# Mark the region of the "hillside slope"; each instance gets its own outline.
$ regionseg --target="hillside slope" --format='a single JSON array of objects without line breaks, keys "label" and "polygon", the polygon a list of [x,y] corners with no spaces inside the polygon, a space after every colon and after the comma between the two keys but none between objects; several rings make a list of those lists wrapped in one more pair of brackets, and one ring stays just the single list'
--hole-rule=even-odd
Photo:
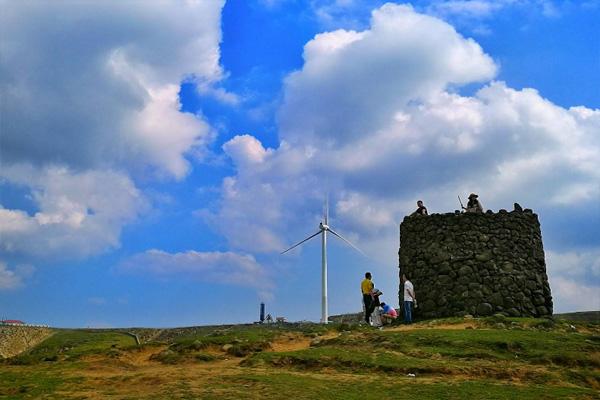
[{"label": "hillside slope", "polygon": [[52,330],[48,328],[11,326],[0,326],[0,358],[6,358],[14,356],[38,344],[52,334]]},{"label": "hillside slope", "polygon": [[47,340],[25,353],[0,363],[0,395],[13,399],[45,397],[59,399],[82,398],[221,399],[379,399],[416,396],[420,399],[514,399],[595,399],[600,389],[600,328],[598,324],[515,318],[497,316],[483,319],[458,318],[424,322],[410,326],[398,325],[379,330],[354,324],[291,324],[177,328],[172,330],[151,330],[137,332],[149,341],[137,346],[133,338],[121,331],[69,330],[58,331]]}]

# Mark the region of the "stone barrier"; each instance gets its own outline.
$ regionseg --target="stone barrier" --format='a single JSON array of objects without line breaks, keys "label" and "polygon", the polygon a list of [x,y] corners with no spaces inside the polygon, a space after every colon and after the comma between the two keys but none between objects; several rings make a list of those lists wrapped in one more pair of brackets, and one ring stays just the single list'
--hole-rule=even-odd
[{"label": "stone barrier", "polygon": [[0,327],[0,358],[6,358],[14,356],[34,346],[42,341],[52,334],[52,329],[44,327],[14,326],[5,325]]},{"label": "stone barrier", "polygon": [[[497,213],[453,213],[406,217],[400,225],[400,239],[399,260],[400,276],[405,272],[414,286],[418,302],[417,315],[426,318],[432,318],[467,315],[482,316],[500,313],[510,316],[531,316],[535,317],[552,316],[553,304],[547,276],[540,226],[537,215],[527,209],[521,212],[501,210]],[[400,282],[399,298],[401,305],[403,300],[403,286]]]}]

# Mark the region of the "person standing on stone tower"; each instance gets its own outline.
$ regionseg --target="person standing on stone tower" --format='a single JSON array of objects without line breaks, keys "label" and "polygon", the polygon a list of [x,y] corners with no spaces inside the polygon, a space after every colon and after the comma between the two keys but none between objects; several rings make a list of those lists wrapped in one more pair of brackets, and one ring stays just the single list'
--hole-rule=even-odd
[{"label": "person standing on stone tower", "polygon": [[363,298],[364,309],[365,315],[365,320],[368,325],[370,322],[370,316],[373,310],[372,307],[373,299],[371,295],[372,291],[374,288],[374,284],[371,280],[372,276],[370,272],[365,272],[365,279],[361,283],[361,291]]},{"label": "person standing on stone tower", "polygon": [[468,196],[469,200],[467,204],[467,207],[463,207],[463,209],[465,209],[467,213],[483,213],[483,208],[481,204],[478,199],[478,195],[474,193],[472,193]]},{"label": "person standing on stone tower", "polygon": [[414,290],[413,284],[409,281],[405,274],[402,275],[402,280],[404,288],[403,290],[404,294],[404,317],[405,323],[410,324],[412,323],[412,317],[413,305],[416,300],[416,296]]},{"label": "person standing on stone tower", "polygon": [[418,209],[409,216],[422,215],[428,215],[428,213],[427,208],[423,205],[423,201],[418,199],[417,204]]}]

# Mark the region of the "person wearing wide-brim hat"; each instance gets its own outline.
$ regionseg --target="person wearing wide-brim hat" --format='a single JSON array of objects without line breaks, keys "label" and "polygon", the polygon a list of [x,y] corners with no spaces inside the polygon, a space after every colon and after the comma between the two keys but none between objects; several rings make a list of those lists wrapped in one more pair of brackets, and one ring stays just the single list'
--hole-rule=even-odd
[{"label": "person wearing wide-brim hat", "polygon": [[463,209],[465,209],[467,213],[483,213],[483,208],[481,204],[478,199],[478,195],[474,193],[471,193],[468,198],[469,200],[467,204],[467,207],[463,207]]}]

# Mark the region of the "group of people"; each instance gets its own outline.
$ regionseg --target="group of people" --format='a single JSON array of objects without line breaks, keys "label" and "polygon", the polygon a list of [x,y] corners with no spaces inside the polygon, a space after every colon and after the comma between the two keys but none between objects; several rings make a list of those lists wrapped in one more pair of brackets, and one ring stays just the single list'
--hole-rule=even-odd
[{"label": "group of people", "polygon": [[[461,204],[461,208],[468,213],[483,213],[484,211],[480,201],[478,199],[478,195],[474,193],[471,193],[468,198],[469,200],[466,207]],[[428,215],[427,209],[424,205],[422,200],[417,200],[417,209],[409,216],[424,215]]]},{"label": "group of people", "polygon": [[[364,280],[361,283],[361,290],[363,301],[365,322],[370,325],[381,328],[384,324],[389,324],[397,319],[398,315],[397,311],[392,306],[380,301],[380,297],[383,293],[376,288],[372,280],[372,274],[366,271]],[[402,277],[404,300],[403,306],[404,316],[404,321],[408,324],[412,323],[412,314],[414,306],[416,306],[416,298],[413,285],[408,279],[404,273]]]},{"label": "group of people", "polygon": [[[365,278],[361,283],[361,289],[363,301],[365,322],[370,325],[380,327],[397,319],[398,315],[397,311],[392,307],[384,302],[380,302],[380,297],[383,293],[376,288],[372,280],[372,276],[370,272],[365,272]],[[401,278],[403,286],[403,305],[404,321],[408,324],[412,323],[412,317],[413,311],[417,304],[413,283],[403,273]],[[483,213],[483,208],[476,193],[471,193],[468,197],[469,200],[466,207],[461,204],[461,208],[468,213]],[[417,209],[409,216],[424,215],[428,215],[428,210],[424,205],[422,200],[417,200]]]}]

